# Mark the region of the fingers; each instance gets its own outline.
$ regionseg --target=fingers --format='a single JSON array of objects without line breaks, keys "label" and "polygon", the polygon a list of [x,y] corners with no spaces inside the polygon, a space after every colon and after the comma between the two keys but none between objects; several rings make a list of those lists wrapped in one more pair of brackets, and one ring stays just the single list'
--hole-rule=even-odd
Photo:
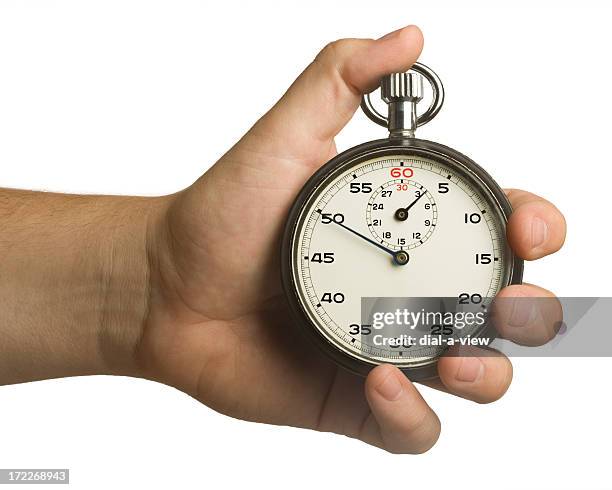
[{"label": "fingers", "polygon": [[508,389],[512,380],[512,365],[509,359],[501,353],[491,350],[486,351],[476,348],[463,348],[460,353],[451,351],[440,359],[438,363],[439,384],[431,383],[425,383],[430,386],[442,389],[458,396],[480,403],[490,403],[500,398]]},{"label": "fingers", "polygon": [[371,409],[371,416],[365,423],[359,437],[366,442],[380,447],[393,453],[421,453],[426,451],[434,445],[440,435],[440,422],[437,416],[427,404],[415,387],[402,373],[399,369],[390,365],[381,365],[372,370],[366,379],[365,390],[366,397]]},{"label": "fingers", "polygon": [[[528,284],[508,286],[498,294],[494,303],[495,327],[501,336],[521,345],[535,346],[544,344],[555,337],[563,317],[562,306],[553,293],[542,288]],[[507,239],[513,250],[521,257],[527,260],[534,260],[558,251],[563,245],[566,234],[566,222],[564,216],[553,204],[534,194],[521,190],[511,189],[506,191],[513,209],[507,225]]]},{"label": "fingers", "polygon": [[299,77],[275,106],[254,126],[254,132],[265,135],[268,140],[272,135],[276,141],[285,144],[290,140],[295,159],[307,159],[318,147],[312,144],[323,142],[329,144],[333,138],[347,123],[358,107],[363,93],[373,90],[382,76],[388,73],[408,70],[418,57],[423,45],[422,34],[416,26],[408,26],[377,40],[365,39],[344,39],[328,44]]},{"label": "fingers", "polygon": [[[499,336],[521,345],[534,346],[542,345],[554,338],[562,324],[563,313],[561,304],[554,294],[542,288],[529,284],[507,286],[499,292],[493,304],[491,318]],[[452,350],[438,361],[438,371],[440,379],[423,383],[429,386],[481,403],[488,403],[499,399],[507,390],[512,380],[512,366],[510,360],[502,353],[489,349],[485,351],[477,348],[464,349],[459,352]]]},{"label": "fingers", "polygon": [[510,340],[520,345],[533,346],[540,346],[552,340],[557,334],[563,319],[563,310],[560,302],[553,293],[543,288],[529,284],[509,286],[501,290],[496,297],[493,304],[492,312],[493,323],[500,337]]},{"label": "fingers", "polygon": [[566,232],[566,222],[560,211],[551,203],[536,195],[522,190],[511,189],[506,191],[508,197],[512,205],[513,211],[509,219],[507,227],[507,238],[510,245],[517,255],[526,260],[534,260],[558,251],[564,243]]},{"label": "fingers", "polygon": [[[498,295],[494,304],[495,327],[502,337],[523,345],[541,345],[555,336],[562,319],[562,309],[560,303],[551,292],[533,285],[525,284],[506,287]],[[469,354],[460,356],[451,351],[438,362],[439,380],[429,381],[423,384],[481,403],[487,403],[499,399],[507,390],[512,380],[512,365],[507,357],[497,351],[473,349]],[[507,240],[519,257],[529,260],[537,259],[558,251],[564,243],[566,231],[566,223],[562,214],[554,205],[540,197],[524,191],[512,189],[506,191],[513,209],[507,227]]]}]

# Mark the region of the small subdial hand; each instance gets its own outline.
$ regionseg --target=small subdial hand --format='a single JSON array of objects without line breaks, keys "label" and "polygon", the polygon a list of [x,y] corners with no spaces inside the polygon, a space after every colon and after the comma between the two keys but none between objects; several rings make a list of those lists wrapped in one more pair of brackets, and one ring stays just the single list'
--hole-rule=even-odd
[{"label": "small subdial hand", "polygon": [[[402,250],[398,251],[394,251],[375,241],[369,238],[355,230],[345,225],[341,222],[332,219],[330,222],[335,224],[341,227],[366,241],[384,251],[392,256],[395,263],[399,265],[406,265],[409,260],[409,254]],[[318,209],[317,212],[322,216],[322,211]]]},{"label": "small subdial hand", "polygon": [[408,211],[428,192],[425,190],[422,191],[416,199],[412,202],[406,207],[397,209],[394,215],[397,220],[401,221],[405,221],[408,217]]}]

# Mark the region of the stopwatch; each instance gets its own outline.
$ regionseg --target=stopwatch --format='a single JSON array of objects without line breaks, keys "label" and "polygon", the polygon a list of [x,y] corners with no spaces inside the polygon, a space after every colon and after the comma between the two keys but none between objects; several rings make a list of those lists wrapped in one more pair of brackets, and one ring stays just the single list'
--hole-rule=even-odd
[{"label": "stopwatch", "polygon": [[[463,337],[477,338],[488,328],[486,319],[461,329],[456,317],[448,325],[441,322],[441,311],[431,324],[409,320],[431,312],[422,305],[438,305],[450,299],[457,305],[468,304],[474,311],[487,309],[495,295],[505,286],[522,282],[523,263],[511,250],[506,240],[506,227],[511,207],[503,191],[485,170],[466,156],[447,146],[415,137],[416,129],[438,115],[444,100],[444,88],[437,74],[422,63],[415,63],[408,72],[385,75],[380,82],[380,94],[388,109],[386,117],[376,110],[368,93],[363,97],[361,107],[370,120],[387,128],[389,137],[358,145],[339,154],[320,168],[305,184],[290,211],[282,242],[281,267],[284,290],[296,325],[334,362],[355,373],[365,375],[375,366],[384,363],[395,365],[413,380],[426,379],[437,375],[436,363],[449,347],[448,343],[431,341],[460,329]],[[431,103],[420,115],[416,106],[423,99],[425,79],[431,86]],[[424,329],[430,337],[427,343],[422,342]]]}]

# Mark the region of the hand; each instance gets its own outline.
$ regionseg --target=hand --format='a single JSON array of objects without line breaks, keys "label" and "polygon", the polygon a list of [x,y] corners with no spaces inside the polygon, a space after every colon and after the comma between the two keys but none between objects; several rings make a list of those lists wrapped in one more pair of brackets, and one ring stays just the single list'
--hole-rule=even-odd
[{"label": "hand", "polygon": [[[398,369],[386,364],[373,369],[365,381],[336,367],[309,345],[294,331],[280,285],[279,252],[281,234],[290,206],[310,174],[336,154],[334,138],[357,110],[362,94],[374,89],[383,74],[407,70],[418,58],[424,41],[418,28],[409,25],[378,40],[341,40],[328,45],[297,79],[277,104],[226,154],[189,189],[162,199],[158,212],[152,214],[148,235],[150,290],[146,320],[135,351],[139,374],[181,389],[221,413],[247,420],[336,432],[397,453],[416,453],[428,450],[438,438],[441,423],[414,386]],[[564,241],[565,221],[553,204],[525,191],[508,191],[514,210],[508,226],[508,241],[519,256],[535,260],[558,250]],[[439,361],[439,380],[428,384],[479,403],[495,401],[507,390],[513,374],[509,359],[501,356],[445,357]],[[548,296],[552,294],[534,285],[509,287],[510,294]]]}]

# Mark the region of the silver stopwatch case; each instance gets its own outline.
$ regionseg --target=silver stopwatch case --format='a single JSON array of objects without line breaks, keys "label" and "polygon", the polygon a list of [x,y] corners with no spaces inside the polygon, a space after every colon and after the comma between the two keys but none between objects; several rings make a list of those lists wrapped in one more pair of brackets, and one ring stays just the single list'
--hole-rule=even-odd
[{"label": "silver stopwatch case", "polygon": [[[510,249],[505,240],[505,225],[512,211],[511,206],[503,191],[485,170],[466,156],[447,146],[413,137],[416,128],[432,119],[439,111],[445,98],[442,85],[436,74],[424,65],[416,63],[410,72],[388,75],[381,80],[381,95],[389,107],[388,117],[384,117],[373,108],[368,95],[363,98],[362,109],[371,120],[389,128],[389,138],[368,142],[352,148],[338,155],[320,168],[308,181],[299,194],[289,214],[282,242],[281,259],[282,280],[287,300],[294,320],[300,331],[334,362],[354,373],[365,376],[375,366],[382,363],[396,364],[411,380],[422,380],[437,376],[437,361],[441,353],[439,349],[432,350],[430,355],[420,355],[410,362],[405,359],[381,356],[364,344],[360,350],[354,346],[360,343],[340,329],[335,333],[334,328],[333,313],[317,314],[323,308],[321,295],[329,294],[330,303],[340,299],[339,293],[315,292],[317,284],[306,283],[302,261],[314,258],[305,252],[305,231],[312,220],[323,220],[323,212],[312,207],[334,186],[338,187],[342,176],[353,173],[352,169],[362,168],[369,162],[386,162],[401,157],[408,161],[425,161],[438,168],[448,169],[448,177],[469,183],[471,189],[484,200],[503,236],[503,264],[499,267],[497,289],[512,284],[521,284],[524,263]],[[368,235],[364,232],[351,237],[357,240],[364,239],[363,246],[376,245],[392,253],[395,268],[410,267],[408,260],[410,247],[393,247],[375,234]],[[416,106],[423,96],[423,76],[433,87],[433,99],[428,109],[417,117]],[[492,330],[486,325],[474,334],[492,336]],[[346,228],[340,232],[350,235],[347,223],[331,223]],[[320,263],[333,261],[333,251],[324,257]],[[338,243],[345,239],[343,235],[338,235]],[[396,214],[395,219],[406,219]],[[433,195],[430,206],[435,204]],[[376,255],[371,260],[380,260]],[[407,349],[405,356],[411,356]],[[372,188],[371,195],[377,192]]]}]

